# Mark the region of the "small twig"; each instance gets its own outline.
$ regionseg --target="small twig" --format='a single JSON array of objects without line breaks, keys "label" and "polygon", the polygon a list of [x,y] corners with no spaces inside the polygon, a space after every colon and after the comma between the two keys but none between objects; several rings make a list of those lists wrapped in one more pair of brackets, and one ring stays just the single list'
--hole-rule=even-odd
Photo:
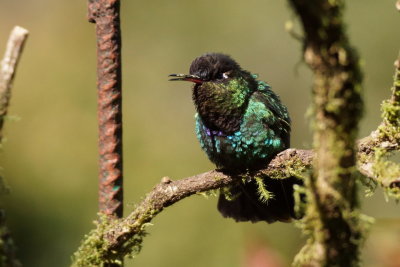
[{"label": "small twig", "polygon": [[392,92],[391,103],[394,104],[398,104],[396,105],[400,106],[400,52],[399,55],[395,62],[394,63],[395,69],[394,82]]},{"label": "small twig", "polygon": [[20,26],[15,26],[11,33],[7,44],[6,51],[0,65],[0,143],[2,139],[2,129],[4,122],[4,118],[7,113],[8,108],[11,95],[11,90],[16,69],[26,41],[28,36],[28,31]]},{"label": "small twig", "polygon": [[285,24],[285,29],[291,36],[293,38],[301,42],[305,41],[304,40],[304,36],[303,36],[294,30],[294,24],[292,20],[287,20]]}]

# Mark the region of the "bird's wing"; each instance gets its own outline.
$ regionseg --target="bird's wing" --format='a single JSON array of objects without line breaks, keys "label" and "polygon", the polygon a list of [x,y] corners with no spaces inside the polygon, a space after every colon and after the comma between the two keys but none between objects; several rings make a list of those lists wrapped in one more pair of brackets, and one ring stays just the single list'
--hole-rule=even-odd
[{"label": "bird's wing", "polygon": [[291,128],[289,115],[287,109],[281,102],[278,96],[271,90],[267,89],[268,90],[258,91],[254,92],[250,100],[254,103],[261,103],[265,106],[265,110],[261,119],[267,129],[268,128],[274,130],[275,134],[279,135],[284,142],[286,147],[290,147],[290,134]]}]

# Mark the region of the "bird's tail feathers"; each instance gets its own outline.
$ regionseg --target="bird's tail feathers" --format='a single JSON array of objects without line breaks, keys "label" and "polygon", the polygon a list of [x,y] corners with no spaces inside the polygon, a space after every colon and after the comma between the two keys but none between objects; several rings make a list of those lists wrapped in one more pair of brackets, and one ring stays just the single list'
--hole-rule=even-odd
[{"label": "bird's tail feathers", "polygon": [[302,184],[300,180],[294,177],[283,179],[273,179],[268,177],[252,179],[250,182],[242,183],[227,189],[223,192],[221,192],[218,203],[218,209],[223,216],[232,218],[238,221],[249,221],[253,222],[264,221],[271,223],[277,221],[288,222],[297,217],[294,211],[294,205],[293,186],[296,184]]}]

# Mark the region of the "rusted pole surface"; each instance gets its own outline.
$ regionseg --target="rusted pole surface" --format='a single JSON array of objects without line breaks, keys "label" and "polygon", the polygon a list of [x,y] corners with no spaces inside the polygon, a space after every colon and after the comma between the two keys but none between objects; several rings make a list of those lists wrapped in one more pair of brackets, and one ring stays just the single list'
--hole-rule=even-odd
[{"label": "rusted pole surface", "polygon": [[88,5],[88,21],[96,24],[97,48],[97,71],[98,105],[99,141],[99,211],[111,216],[122,217],[123,211],[123,190],[122,186],[123,182],[122,161],[122,123],[121,78],[121,45],[120,22],[119,14],[120,4],[120,0],[89,0]]}]

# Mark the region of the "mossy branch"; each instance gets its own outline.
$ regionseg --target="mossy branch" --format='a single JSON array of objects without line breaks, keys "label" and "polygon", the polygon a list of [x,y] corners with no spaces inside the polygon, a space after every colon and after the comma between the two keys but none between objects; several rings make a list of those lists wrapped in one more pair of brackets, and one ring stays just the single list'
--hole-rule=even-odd
[{"label": "mossy branch", "polygon": [[303,45],[305,61],[314,73],[313,94],[313,124],[314,128],[313,143],[315,151],[314,170],[310,178],[305,180],[307,201],[306,214],[302,220],[305,233],[309,233],[309,239],[307,243],[296,257],[294,266],[356,266],[359,262],[360,241],[362,241],[364,225],[357,207],[356,180],[356,138],[363,107],[361,92],[362,75],[359,65],[359,59],[355,49],[350,46],[343,22],[344,0],[338,0],[331,1],[325,0],[288,0],[298,16],[303,27],[304,35]]},{"label": "mossy branch", "polygon": [[395,199],[400,200],[400,168],[399,164],[389,160],[390,156],[395,152],[399,152],[400,138],[400,53],[398,58],[395,62],[395,72],[391,98],[383,102],[381,107],[382,111],[382,122],[376,131],[372,132],[370,136],[363,139],[359,142],[360,154],[359,168],[363,169],[363,174],[369,177],[373,177],[376,182],[382,186],[387,194]]},{"label": "mossy branch", "polygon": [[358,126],[363,106],[361,91],[362,76],[356,51],[351,46],[346,35],[343,19],[344,1],[340,0],[331,1],[319,0],[306,1],[298,0],[289,0],[302,24],[305,36],[303,40],[304,58],[314,73],[313,95],[314,127],[314,147],[315,151],[314,174],[305,181],[307,200],[306,216],[302,220],[302,227],[309,236],[309,240],[295,259],[294,266],[357,266],[359,262],[359,252],[364,233],[369,222],[358,210],[356,188],[356,160],[360,172],[376,181],[394,198],[399,199],[399,186],[400,166],[387,160],[390,151],[399,150],[399,89],[398,62],[397,65],[392,97],[382,105],[383,122],[370,136],[359,141],[359,152],[355,149]]},{"label": "mossy branch", "polygon": [[[140,251],[146,227],[151,222],[153,218],[167,207],[183,199],[192,195],[228,186],[240,181],[241,177],[232,177],[216,170],[204,173],[172,182],[168,177],[163,177],[161,183],[157,185],[135,209],[130,215],[122,219],[111,220],[103,217],[97,222],[97,228],[93,230],[86,236],[79,249],[75,254],[73,266],[101,266],[105,263],[114,263],[118,264],[124,256],[130,255],[134,255]],[[271,178],[282,179],[292,176],[302,177],[302,173],[311,169],[314,155],[312,150],[288,149],[278,154],[267,167],[252,175],[254,178],[258,175],[269,175]],[[367,144],[359,147],[358,158],[363,157],[364,151],[375,149]],[[360,172],[370,174],[370,173],[362,168],[358,168]],[[370,179],[377,181],[376,176],[370,175]],[[369,143],[379,146],[379,143]],[[400,149],[398,145],[395,149]],[[396,184],[392,186],[400,186]]]}]

